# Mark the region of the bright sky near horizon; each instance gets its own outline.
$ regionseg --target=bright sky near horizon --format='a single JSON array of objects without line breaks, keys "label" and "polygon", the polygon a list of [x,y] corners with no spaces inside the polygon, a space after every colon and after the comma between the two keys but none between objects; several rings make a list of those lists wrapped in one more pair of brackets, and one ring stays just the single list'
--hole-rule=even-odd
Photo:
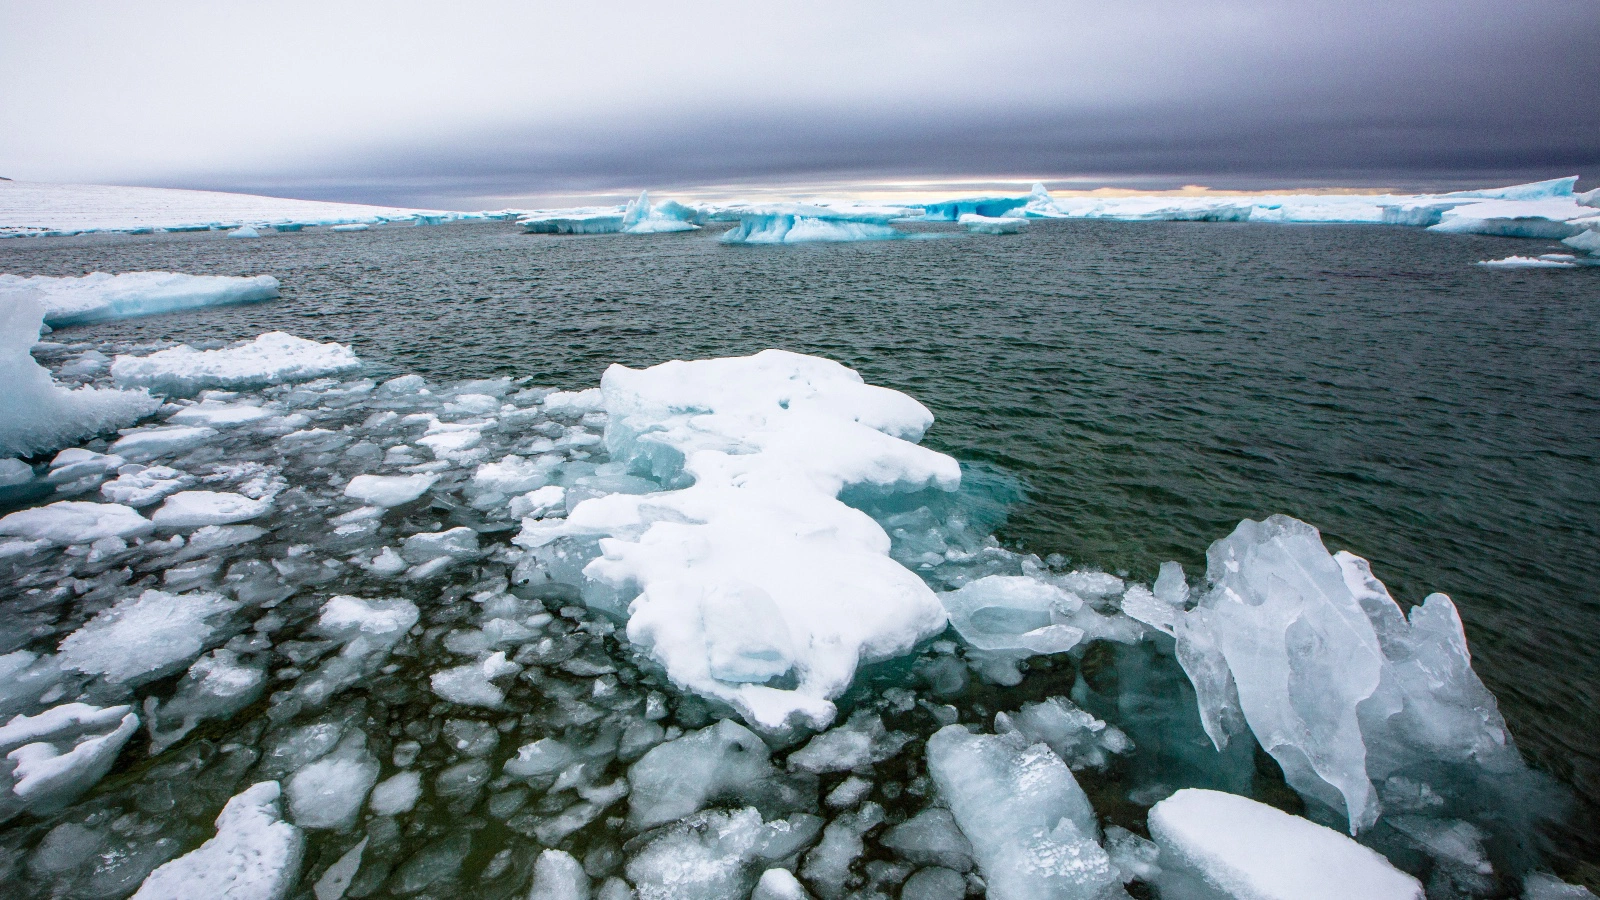
[{"label": "bright sky near horizon", "polygon": [[549,4],[483,2],[446,7],[421,2],[60,4],[0,0],[0,175],[21,179],[213,188],[323,199],[478,208],[527,197],[569,197],[733,185],[876,185],[897,180],[1051,180],[1051,184],[1250,185],[1475,183],[1600,173],[1600,2],[1589,0],[1214,3],[1210,2],[1049,3]]}]

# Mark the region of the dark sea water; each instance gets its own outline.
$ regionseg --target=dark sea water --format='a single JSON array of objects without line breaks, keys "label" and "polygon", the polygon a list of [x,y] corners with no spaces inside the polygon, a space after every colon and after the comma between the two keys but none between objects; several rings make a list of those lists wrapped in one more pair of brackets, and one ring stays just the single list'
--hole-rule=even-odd
[{"label": "dark sea water", "polygon": [[[1440,590],[1459,604],[1479,673],[1496,695],[1525,755],[1573,787],[1592,812],[1600,801],[1600,269],[1497,271],[1471,265],[1478,260],[1549,251],[1543,243],[1379,227],[1037,221],[1024,235],[791,247],[724,247],[709,233],[640,237],[526,236],[507,223],[291,234],[244,241],[203,234],[0,241],[0,272],[59,275],[144,270],[279,277],[282,300],[70,329],[62,339],[230,341],[278,328],[310,339],[347,341],[378,373],[414,371],[439,380],[509,374],[567,388],[594,386],[607,365],[750,353],[770,346],[831,357],[859,370],[867,380],[915,395],[938,416],[927,443],[972,464],[1013,475],[1026,487],[999,534],[1008,544],[1149,580],[1164,559],[1202,573],[1205,548],[1243,519],[1283,512],[1319,526],[1329,547],[1364,555],[1404,607]],[[1596,858],[1581,813],[1561,842],[1570,856]]]}]

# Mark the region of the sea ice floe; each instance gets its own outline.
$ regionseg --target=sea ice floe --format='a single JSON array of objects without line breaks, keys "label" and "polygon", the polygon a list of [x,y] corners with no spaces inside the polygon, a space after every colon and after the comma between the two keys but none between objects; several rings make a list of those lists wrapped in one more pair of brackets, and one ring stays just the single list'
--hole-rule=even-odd
[{"label": "sea ice floe", "polygon": [[220,620],[236,610],[239,604],[218,594],[205,592],[176,594],[150,589],[101,611],[62,641],[56,658],[63,669],[102,676],[111,683],[141,684],[181,670],[201,653],[221,624]]},{"label": "sea ice floe", "polygon": [[286,787],[291,818],[301,828],[343,830],[355,824],[380,771],[378,760],[367,750],[364,735],[358,731],[344,737],[333,751],[298,770],[290,778]]},{"label": "sea ice floe", "polygon": [[150,735],[152,756],[158,754],[187,735],[203,721],[228,718],[256,701],[263,692],[267,674],[265,661],[245,661],[229,649],[218,649],[196,660],[179,682],[171,698],[162,704],[154,697],[147,697],[144,706],[146,724]]},{"label": "sea ice floe", "polygon": [[33,358],[30,351],[39,338],[45,308],[34,296],[22,295],[0,301],[0,383],[6,386],[0,393],[0,458],[31,455],[51,451],[83,438],[128,425],[156,410],[160,402],[143,390],[120,390],[83,387],[71,390],[57,383],[48,371]]},{"label": "sea ice floe", "polygon": [[1576,264],[1573,257],[1556,255],[1533,257],[1514,255],[1500,259],[1480,261],[1477,265],[1490,268],[1575,268]]},{"label": "sea ice floe", "polygon": [[166,425],[146,427],[127,431],[111,447],[111,452],[133,461],[142,461],[165,455],[172,455],[203,445],[219,433],[215,428],[191,425]]},{"label": "sea ice floe", "polygon": [[111,274],[98,272],[80,277],[19,276],[0,274],[0,304],[12,302],[20,293],[31,292],[45,307],[44,322],[52,328],[210,306],[258,302],[279,297],[279,281],[271,276],[200,276],[158,271]]},{"label": "sea ice floe", "polygon": [[1260,898],[1264,900],[1340,900],[1356,897],[1384,900],[1422,900],[1423,888],[1414,878],[1398,870],[1376,852],[1331,829],[1241,796],[1203,789],[1183,789],[1154,806],[1149,813],[1149,831],[1160,848],[1158,886],[1163,896]]},{"label": "sea ice floe", "polygon": [[967,841],[987,884],[987,895],[998,900],[1056,900],[1061,897],[1100,900],[1121,886],[1120,876],[1098,841],[1099,825],[1090,803],[1065,763],[1044,744],[1029,745],[1014,735],[975,735],[956,724],[937,731],[927,742],[928,769]]},{"label": "sea ice floe", "polygon": [[253,340],[218,350],[197,351],[185,344],[145,356],[117,355],[111,366],[111,374],[116,385],[124,387],[143,387],[172,396],[191,396],[207,389],[238,389],[314,378],[353,370],[360,366],[360,361],[348,346],[335,343],[317,343],[280,332],[269,332]]},{"label": "sea ice floe", "polygon": [[800,813],[766,822],[753,807],[729,812],[707,810],[650,833],[625,863],[625,873],[637,891],[638,900],[679,900],[688,896],[702,900],[747,900],[761,873],[810,844],[821,829],[821,819]]},{"label": "sea ice floe", "polygon": [[374,507],[388,508],[412,502],[421,497],[437,481],[438,475],[420,474],[403,476],[362,475],[353,477],[344,489],[344,495]]},{"label": "sea ice floe", "polygon": [[1288,783],[1306,797],[1346,816],[1352,834],[1371,825],[1382,811],[1376,786],[1393,776],[1414,774],[1443,792],[1449,785],[1438,780],[1442,765],[1460,769],[1452,778],[1519,777],[1525,770],[1492,696],[1473,672],[1459,617],[1449,597],[1435,593],[1405,616],[1364,560],[1346,552],[1330,556],[1313,526],[1276,515],[1262,522],[1247,520],[1208,550],[1209,589],[1191,611],[1154,602],[1124,606],[1128,613],[1177,638],[1177,655],[1195,688],[1203,724],[1219,750],[1246,727],[1281,766]]},{"label": "sea ice floe", "polygon": [[629,826],[642,831],[692,814],[716,800],[752,806],[774,815],[779,811],[805,805],[799,798],[804,796],[803,786],[810,784],[814,795],[814,779],[785,778],[770,762],[768,748],[756,734],[728,719],[659,745],[647,752],[629,770]]},{"label": "sea ice floe", "polygon": [[969,233],[992,234],[1015,234],[1021,232],[1027,224],[1027,219],[1020,217],[994,217],[971,213],[960,214],[958,221]]},{"label": "sea ice floe", "polygon": [[869,491],[955,490],[961,477],[954,459],[915,445],[933,419],[924,407],[904,394],[864,384],[855,372],[831,361],[776,350],[744,358],[667,363],[641,371],[613,365],[605,374],[606,444],[612,459],[677,491],[600,496],[575,504],[565,520],[526,520],[516,543],[535,550],[561,538],[599,542],[600,555],[583,570],[593,586],[588,602],[628,618],[628,638],[659,660],[678,685],[735,706],[753,723],[772,729],[803,722],[822,727],[834,716],[830,700],[848,686],[859,662],[896,656],[944,628],[944,610],[921,579],[888,557],[889,537],[873,519],[837,499],[846,488]]},{"label": "sea ice floe", "polygon": [[168,417],[166,422],[176,425],[188,425],[224,428],[258,421],[273,417],[272,412],[257,405],[246,403],[233,403],[207,398],[196,404],[184,407]]},{"label": "sea ice floe", "polygon": [[290,895],[299,876],[304,850],[304,838],[300,830],[282,820],[279,806],[280,788],[277,782],[269,781],[255,784],[228,801],[216,821],[217,834],[194,851],[160,866],[146,878],[134,895],[135,900],[190,900],[201,897],[231,900],[282,900]]},{"label": "sea ice floe", "polygon": [[70,804],[102,779],[138,726],[139,719],[126,705],[103,709],[83,703],[68,703],[32,716],[16,716],[0,728],[0,754],[4,754],[4,762],[0,762],[0,823],[26,810],[41,815],[52,813]]},{"label": "sea ice floe", "polygon": [[13,512],[0,519],[0,534],[59,544],[86,544],[106,538],[130,539],[150,533],[155,525],[129,507],[113,503],[95,503],[79,501],[59,501],[48,505]]},{"label": "sea ice floe", "polygon": [[153,513],[151,520],[156,527],[170,529],[196,528],[205,526],[234,524],[257,518],[269,512],[273,506],[272,501],[253,499],[238,493],[188,490],[175,493],[166,498],[162,506]]},{"label": "sea ice floe", "polygon": [[195,477],[166,466],[148,466],[129,464],[118,468],[118,477],[101,485],[100,492],[110,502],[136,508],[146,507],[194,484]]}]

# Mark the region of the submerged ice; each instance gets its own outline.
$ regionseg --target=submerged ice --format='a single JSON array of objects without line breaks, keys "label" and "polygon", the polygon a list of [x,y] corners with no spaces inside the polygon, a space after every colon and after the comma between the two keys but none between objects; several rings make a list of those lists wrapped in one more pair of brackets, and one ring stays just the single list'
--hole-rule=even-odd
[{"label": "submerged ice", "polygon": [[[1405,616],[1359,558],[1326,552],[1311,527],[1285,518],[1246,524],[1216,545],[1204,582],[1168,563],[1153,584],[1017,554],[972,523],[982,477],[964,479],[954,460],[917,444],[933,420],[919,403],[827,360],[772,351],[749,357],[608,370],[599,389],[557,392],[507,378],[448,383],[262,365],[292,382],[216,384],[216,356],[170,367],[171,400],[122,435],[0,472],[42,492],[0,519],[0,572],[11,586],[0,645],[0,815],[8,821],[0,860],[24,896],[574,897],[847,898],[1299,896],[1339,878],[1361,879],[1374,896],[1411,896],[1419,878],[1436,897],[1488,897],[1508,885],[1566,889],[1539,869],[1532,811],[1549,787],[1524,766],[1470,660],[1453,605],[1436,594]],[[1245,796],[1259,793],[1306,816],[1273,811]]]}]

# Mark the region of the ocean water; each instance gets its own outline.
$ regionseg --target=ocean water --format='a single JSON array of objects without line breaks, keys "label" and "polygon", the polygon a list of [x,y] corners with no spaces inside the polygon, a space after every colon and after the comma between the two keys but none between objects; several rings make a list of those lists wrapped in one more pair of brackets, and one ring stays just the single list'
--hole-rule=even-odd
[{"label": "ocean water", "polygon": [[161,269],[201,274],[273,274],[284,283],[282,300],[63,330],[61,340],[230,341],[273,330],[351,343],[373,372],[417,372],[436,380],[512,375],[570,389],[595,385],[606,365],[740,354],[775,347],[831,357],[920,400],[938,417],[926,443],[1021,489],[997,533],[1010,546],[1148,580],[1168,558],[1200,575],[1206,547],[1243,519],[1285,512],[1319,527],[1329,547],[1364,555],[1404,606],[1442,590],[1458,603],[1479,671],[1529,759],[1570,786],[1585,806],[1550,837],[1556,854],[1579,866],[1600,856],[1585,824],[1600,798],[1600,457],[1600,269],[1495,271],[1473,261],[1555,250],[1533,242],[1365,226],[1304,227],[1198,223],[1035,222],[1024,235],[795,247],[723,247],[710,234],[574,237],[524,235],[510,224],[385,228],[350,234],[305,232],[242,242],[205,234],[0,241],[0,272],[59,275]]}]

